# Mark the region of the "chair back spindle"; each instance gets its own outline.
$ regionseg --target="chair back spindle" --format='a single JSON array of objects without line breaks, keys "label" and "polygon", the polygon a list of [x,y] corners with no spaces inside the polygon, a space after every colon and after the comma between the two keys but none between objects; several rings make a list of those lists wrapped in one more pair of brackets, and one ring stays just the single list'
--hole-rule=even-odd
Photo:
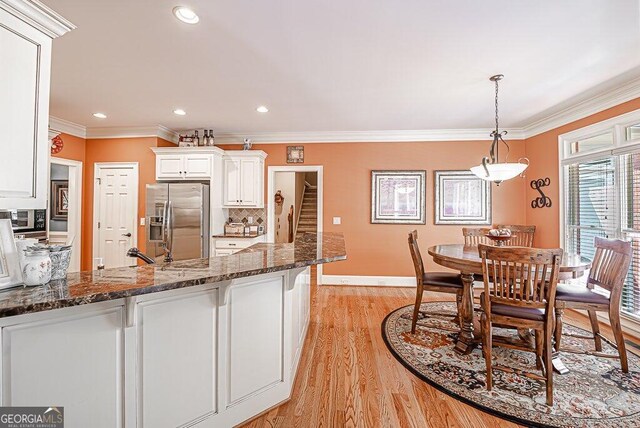
[{"label": "chair back spindle", "polygon": [[508,240],[506,243],[507,246],[533,247],[533,244],[536,227],[535,225],[496,225],[496,228],[501,229],[509,229],[513,235],[512,239]]},{"label": "chair back spindle", "polygon": [[425,273],[424,266],[417,240],[417,230],[413,230],[413,231],[409,233],[408,239],[410,251],[413,262],[414,268],[416,275],[417,284],[421,284]]},{"label": "chair back spindle", "polygon": [[485,285],[485,302],[488,306],[492,302],[516,306],[524,306],[534,308],[552,308],[555,298],[555,292],[559,271],[559,267],[563,253],[561,249],[540,249],[521,247],[498,247],[480,244],[479,251],[483,261],[483,274]]},{"label": "chair back spindle", "polygon": [[490,228],[475,228],[463,227],[462,229],[464,240],[465,246],[477,246],[480,244],[489,244],[490,242],[489,238],[486,236],[489,232]]},{"label": "chair back spindle", "polygon": [[587,286],[591,288],[598,286],[611,292],[611,300],[620,296],[624,282],[632,257],[632,247],[630,242],[619,240],[613,240],[597,237],[594,242],[595,246],[595,253],[590,272],[587,281]]}]

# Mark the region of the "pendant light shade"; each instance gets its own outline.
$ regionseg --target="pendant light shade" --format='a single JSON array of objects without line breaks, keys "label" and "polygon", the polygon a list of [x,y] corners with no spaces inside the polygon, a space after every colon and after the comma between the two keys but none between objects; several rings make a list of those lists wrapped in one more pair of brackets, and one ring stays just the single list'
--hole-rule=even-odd
[{"label": "pendant light shade", "polygon": [[[508,162],[509,146],[502,137],[507,134],[507,131],[499,131],[498,100],[498,83],[504,76],[500,74],[491,77],[490,80],[495,83],[495,130],[490,134],[493,138],[488,157],[484,157],[479,165],[470,168],[471,173],[484,180],[494,182],[498,185],[503,181],[511,179],[523,173],[529,165],[528,159],[522,158],[515,162]],[[499,162],[499,144],[502,143],[507,147],[507,152],[504,163]]]},{"label": "pendant light shade", "polygon": [[528,166],[528,163],[517,162],[515,163],[502,163],[486,164],[487,171],[482,164],[474,167],[470,168],[471,172],[481,179],[488,181],[493,181],[499,184],[500,182],[514,178],[524,172]]}]

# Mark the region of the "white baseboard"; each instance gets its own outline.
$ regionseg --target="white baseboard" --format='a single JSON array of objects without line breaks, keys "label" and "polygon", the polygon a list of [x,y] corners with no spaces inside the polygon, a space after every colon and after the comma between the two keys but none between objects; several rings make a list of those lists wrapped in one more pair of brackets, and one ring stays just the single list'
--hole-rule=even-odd
[{"label": "white baseboard", "polygon": [[416,287],[416,278],[412,276],[367,276],[345,275],[322,275],[322,285],[348,285],[371,286],[388,286],[411,287]]}]

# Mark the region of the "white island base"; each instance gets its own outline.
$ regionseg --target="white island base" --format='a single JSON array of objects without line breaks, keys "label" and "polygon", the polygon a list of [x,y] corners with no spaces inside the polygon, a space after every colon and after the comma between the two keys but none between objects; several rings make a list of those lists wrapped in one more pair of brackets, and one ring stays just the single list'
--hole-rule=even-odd
[{"label": "white island base", "polygon": [[310,275],[307,267],[109,301],[9,317],[0,319],[2,349],[1,370],[1,405],[6,406],[63,406],[66,428],[160,427],[232,427],[289,398],[309,321],[310,297]]}]

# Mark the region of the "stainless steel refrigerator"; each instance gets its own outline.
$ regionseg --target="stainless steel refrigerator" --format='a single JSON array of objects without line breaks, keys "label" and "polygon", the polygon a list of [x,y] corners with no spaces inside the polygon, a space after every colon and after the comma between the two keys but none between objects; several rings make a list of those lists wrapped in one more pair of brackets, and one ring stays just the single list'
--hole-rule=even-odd
[{"label": "stainless steel refrigerator", "polygon": [[146,253],[158,262],[162,262],[167,250],[171,251],[174,260],[182,260],[209,257],[209,185],[200,183],[159,183],[146,185]]}]

